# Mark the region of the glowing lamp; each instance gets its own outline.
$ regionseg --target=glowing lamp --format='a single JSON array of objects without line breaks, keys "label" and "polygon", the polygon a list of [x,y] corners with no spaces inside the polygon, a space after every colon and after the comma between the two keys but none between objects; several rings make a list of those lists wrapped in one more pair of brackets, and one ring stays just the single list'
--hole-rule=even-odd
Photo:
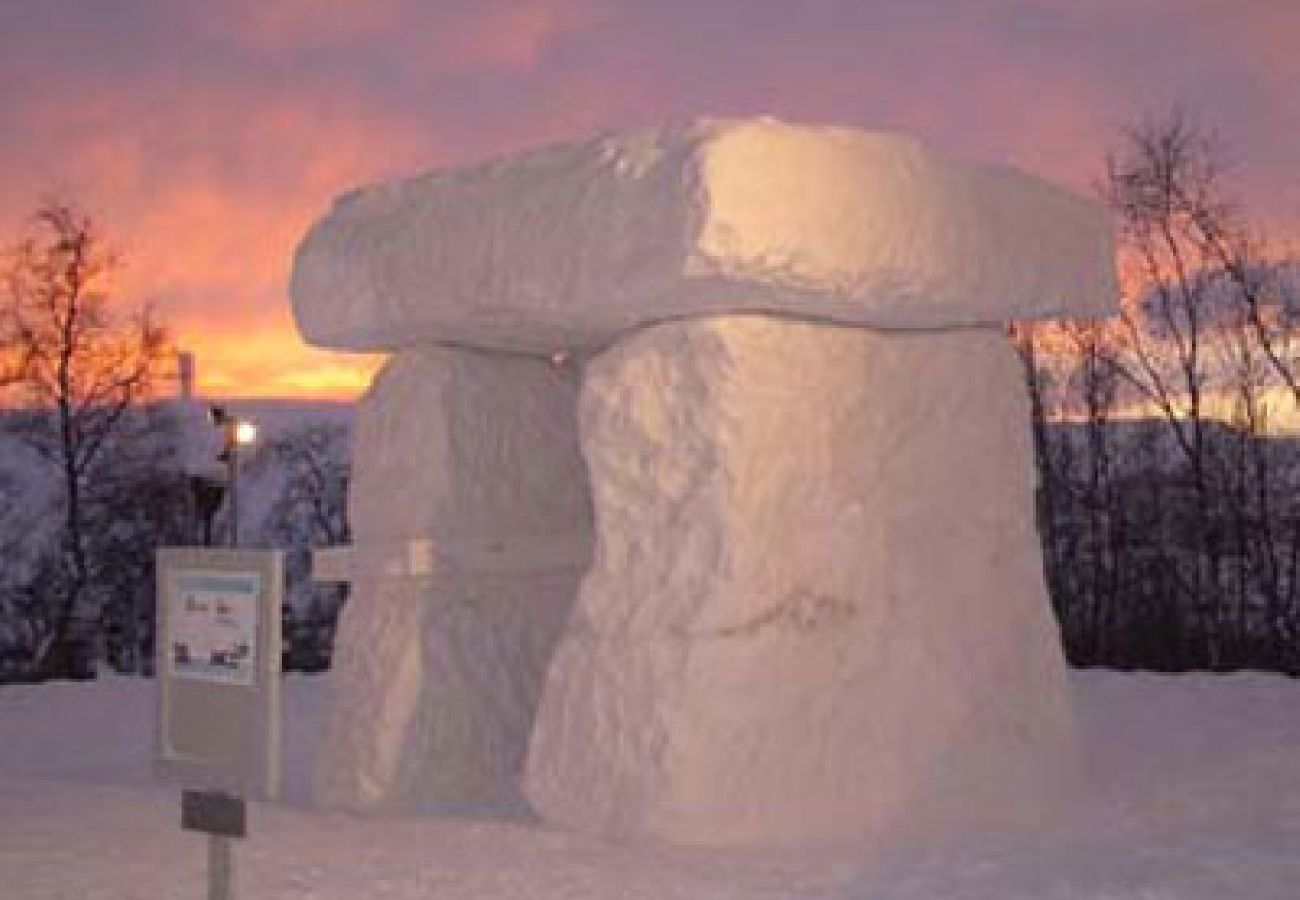
[{"label": "glowing lamp", "polygon": [[258,434],[256,425],[252,422],[244,419],[240,419],[236,421],[234,429],[234,439],[237,444],[245,446],[253,444],[256,440]]}]

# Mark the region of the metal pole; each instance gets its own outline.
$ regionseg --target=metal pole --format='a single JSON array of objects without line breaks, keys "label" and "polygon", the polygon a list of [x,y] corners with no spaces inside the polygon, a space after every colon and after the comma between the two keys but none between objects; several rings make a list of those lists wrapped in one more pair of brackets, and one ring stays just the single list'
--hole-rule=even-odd
[{"label": "metal pole", "polygon": [[238,491],[238,442],[232,428],[227,444],[228,484],[230,500],[231,521],[230,534],[230,547],[237,547],[239,543],[239,514]]},{"label": "metal pole", "polygon": [[231,840],[227,835],[210,834],[208,841],[208,900],[233,900],[233,860]]}]

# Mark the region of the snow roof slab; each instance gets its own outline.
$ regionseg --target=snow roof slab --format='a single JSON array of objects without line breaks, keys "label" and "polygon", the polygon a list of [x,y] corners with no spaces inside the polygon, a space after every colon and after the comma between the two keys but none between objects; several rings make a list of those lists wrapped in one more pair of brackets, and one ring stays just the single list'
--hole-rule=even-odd
[{"label": "snow roof slab", "polygon": [[625,331],[663,319],[704,314],[769,313],[886,329],[923,329],[992,325],[1019,318],[1096,317],[1112,313],[1117,294],[1111,225],[1100,205],[1012,169],[957,162],[906,137],[842,127],[793,125],[766,119],[702,120],[686,126],[628,132],[541,149],[470,168],[438,171],[350,192],[310,229],[297,251],[290,291],[298,326],[309,343],[364,352],[440,342],[537,353],[601,347]]}]

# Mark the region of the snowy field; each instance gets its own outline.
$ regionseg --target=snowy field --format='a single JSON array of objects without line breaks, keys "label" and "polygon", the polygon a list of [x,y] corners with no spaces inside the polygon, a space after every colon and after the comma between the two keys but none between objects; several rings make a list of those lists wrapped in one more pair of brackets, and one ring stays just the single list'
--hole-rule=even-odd
[{"label": "snowy field", "polygon": [[[725,851],[619,846],[542,828],[534,823],[431,816],[357,816],[313,810],[304,801],[313,737],[328,685],[326,677],[288,679],[286,697],[289,803],[251,808],[250,838],[236,849],[240,897],[260,900],[390,898],[569,900],[705,898],[870,898],[874,900],[1076,900],[1198,900],[1295,898],[1300,895],[1300,682],[1258,675],[1164,677],[1082,672],[1074,676],[1092,786],[1056,821],[1044,822],[1029,835],[968,834],[960,843],[869,853],[852,850]],[[0,898],[11,900],[122,898],[196,898],[204,896],[205,839],[179,830],[179,791],[153,783],[150,774],[153,683],[111,677],[98,683],[0,687]]]}]

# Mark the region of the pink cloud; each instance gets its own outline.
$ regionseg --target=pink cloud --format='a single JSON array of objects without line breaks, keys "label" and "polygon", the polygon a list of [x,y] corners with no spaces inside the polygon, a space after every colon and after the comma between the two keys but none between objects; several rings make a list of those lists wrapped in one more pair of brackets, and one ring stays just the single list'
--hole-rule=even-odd
[{"label": "pink cloud", "polygon": [[263,53],[307,52],[368,45],[382,41],[400,67],[430,74],[528,70],[535,66],[544,53],[563,40],[580,34],[602,21],[607,12],[594,0],[369,0],[360,3],[353,0],[238,0],[232,3],[197,7],[196,22],[202,30]]},{"label": "pink cloud", "polygon": [[474,15],[464,18],[446,43],[450,56],[466,67],[511,70],[527,70],[535,67],[543,53],[560,41],[591,28],[603,19],[605,12],[592,3],[575,0],[515,0],[515,2],[481,3]]},{"label": "pink cloud", "polygon": [[235,0],[226,3],[204,4],[196,8],[193,14],[200,27],[212,33],[262,50],[317,49],[341,45],[389,33],[398,26],[408,4],[399,0],[281,0]]}]

